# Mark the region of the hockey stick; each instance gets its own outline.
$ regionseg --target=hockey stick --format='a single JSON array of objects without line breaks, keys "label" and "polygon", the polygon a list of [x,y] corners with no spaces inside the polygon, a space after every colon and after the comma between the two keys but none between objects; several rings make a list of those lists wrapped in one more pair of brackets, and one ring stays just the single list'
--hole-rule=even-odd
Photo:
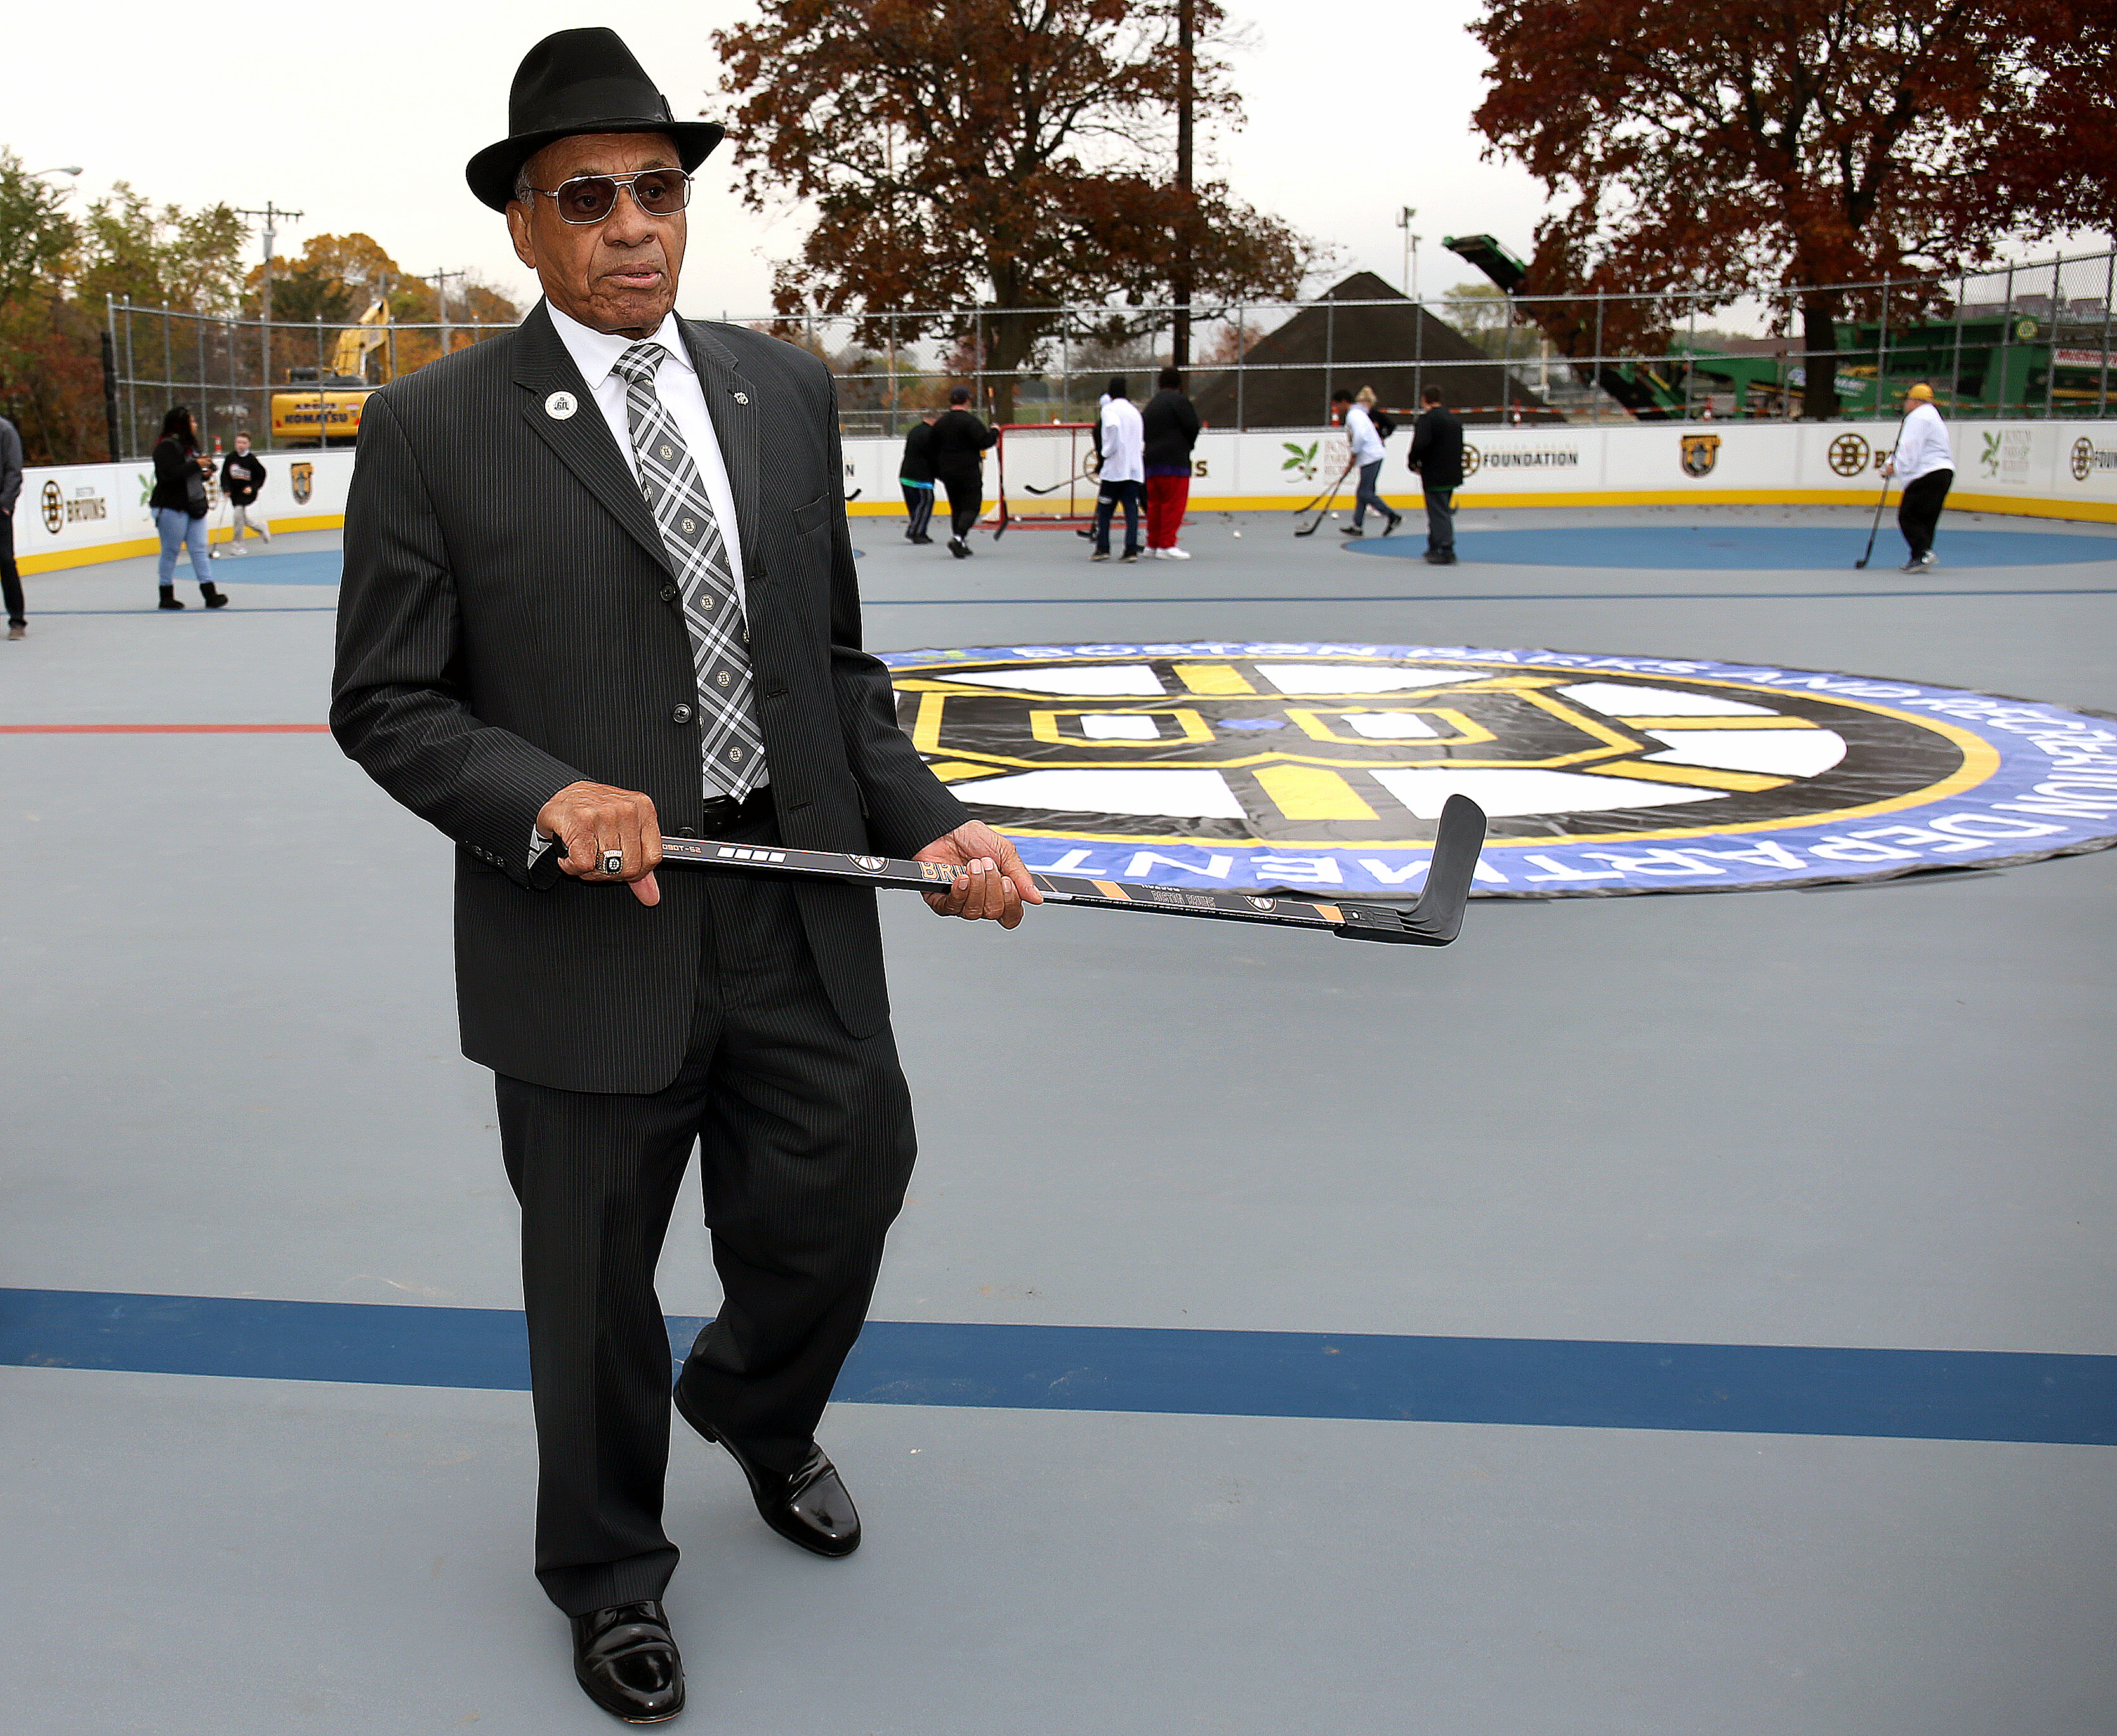
[{"label": "hockey stick", "polygon": [[[1485,831],[1486,816],[1475,803],[1460,794],[1449,797],[1441,816],[1424,887],[1409,906],[1313,900],[1304,897],[1205,891],[1031,871],[1031,880],[1049,902],[1104,909],[1193,917],[1281,926],[1378,942],[1439,946],[1457,937]],[[883,857],[664,837],[662,865],[754,871],[797,878],[819,878],[926,892],[943,890],[963,871],[954,866]]]},{"label": "hockey stick", "polygon": [[[1878,532],[1879,518],[1884,506],[1891,477],[1886,472],[1883,476],[1881,490],[1877,502],[1865,552],[1856,563],[1856,570],[1863,570],[1869,563]],[[1904,421],[1907,417],[1907,410],[1905,417],[1901,417],[1891,451],[1893,459],[1895,449],[1900,445]]]},{"label": "hockey stick", "polygon": [[1024,485],[1025,491],[1034,495],[1046,496],[1071,487],[1074,484],[1086,479],[1089,472],[1082,472],[1048,488],[1039,488],[1032,485]]},{"label": "hockey stick", "polygon": [[[1326,495],[1319,498],[1321,503],[1312,502],[1309,505],[1317,506],[1317,518],[1304,528],[1297,530],[1294,534],[1298,537],[1305,537],[1315,534],[1354,466],[1349,460],[1348,464]],[[1303,506],[1298,512],[1307,512],[1310,507]]]}]

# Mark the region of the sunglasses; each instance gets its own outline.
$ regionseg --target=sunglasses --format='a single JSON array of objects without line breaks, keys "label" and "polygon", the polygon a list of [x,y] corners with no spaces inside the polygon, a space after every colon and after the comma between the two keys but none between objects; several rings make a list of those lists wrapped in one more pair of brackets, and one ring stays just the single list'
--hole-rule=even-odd
[{"label": "sunglasses", "polygon": [[649,217],[670,217],[688,206],[693,177],[678,169],[654,169],[627,175],[583,175],[566,179],[556,190],[529,189],[552,199],[560,219],[573,225],[589,225],[605,222],[615,210],[620,187],[628,188],[639,208]]}]

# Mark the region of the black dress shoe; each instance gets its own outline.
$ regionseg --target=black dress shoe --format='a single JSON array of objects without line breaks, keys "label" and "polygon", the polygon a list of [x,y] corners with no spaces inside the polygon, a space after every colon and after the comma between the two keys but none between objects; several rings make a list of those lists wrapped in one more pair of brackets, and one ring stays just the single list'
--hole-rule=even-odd
[{"label": "black dress shoe", "polygon": [[722,1444],[744,1471],[760,1516],[780,1536],[811,1552],[833,1559],[849,1555],[858,1548],[862,1533],[858,1513],[832,1462],[813,1441],[803,1463],[791,1473],[777,1472],[759,1465],[732,1440],[722,1434],[687,1402],[680,1386],[674,1398],[678,1411],[705,1439]]},{"label": "black dress shoe", "polygon": [[607,1608],[572,1618],[575,1674],[587,1695],[602,1709],[629,1724],[653,1724],[672,1719],[684,1708],[685,1687],[680,1659],[660,1603],[643,1600]]}]

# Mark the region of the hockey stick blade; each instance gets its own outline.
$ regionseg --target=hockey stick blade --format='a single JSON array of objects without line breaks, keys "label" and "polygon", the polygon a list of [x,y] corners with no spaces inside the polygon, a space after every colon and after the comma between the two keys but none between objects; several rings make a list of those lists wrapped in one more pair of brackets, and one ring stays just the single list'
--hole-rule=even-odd
[{"label": "hockey stick blade", "polygon": [[1316,533],[1335,501],[1353,467],[1349,462],[1318,508],[1316,518],[1305,528],[1297,530],[1294,534],[1298,538],[1310,536]]},{"label": "hockey stick blade", "polygon": [[[1119,911],[1191,917],[1284,927],[1387,943],[1445,946],[1460,933],[1465,900],[1484,831],[1484,815],[1469,799],[1457,796],[1444,808],[1426,888],[1409,907],[1200,891],[1033,871],[1031,879],[1049,903]],[[665,837],[662,865],[768,873],[796,879],[819,879],[925,892],[943,891],[962,872],[952,865],[824,851]]]},{"label": "hockey stick blade", "polygon": [[1040,488],[1031,485],[1023,485],[1026,493],[1040,497],[1050,495],[1086,479],[1086,472],[1082,472],[1047,488]]}]

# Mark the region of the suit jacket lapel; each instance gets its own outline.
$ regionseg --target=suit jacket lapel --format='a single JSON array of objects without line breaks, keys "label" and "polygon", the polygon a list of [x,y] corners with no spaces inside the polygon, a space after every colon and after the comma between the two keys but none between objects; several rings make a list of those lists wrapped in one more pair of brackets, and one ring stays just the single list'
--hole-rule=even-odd
[{"label": "suit jacket lapel", "polygon": [[[533,432],[664,568],[670,566],[666,548],[630,467],[613,441],[609,428],[541,302],[523,323],[511,367],[516,384],[525,389],[520,412]],[[570,394],[576,408],[569,416],[554,417],[547,406],[556,393]]]},{"label": "suit jacket lapel", "polygon": [[743,552],[745,587],[769,582],[763,561],[764,546],[758,432],[760,395],[757,386],[740,373],[734,356],[705,326],[680,319],[679,325],[699,378],[709,417],[721,451],[736,509],[740,546]]}]

